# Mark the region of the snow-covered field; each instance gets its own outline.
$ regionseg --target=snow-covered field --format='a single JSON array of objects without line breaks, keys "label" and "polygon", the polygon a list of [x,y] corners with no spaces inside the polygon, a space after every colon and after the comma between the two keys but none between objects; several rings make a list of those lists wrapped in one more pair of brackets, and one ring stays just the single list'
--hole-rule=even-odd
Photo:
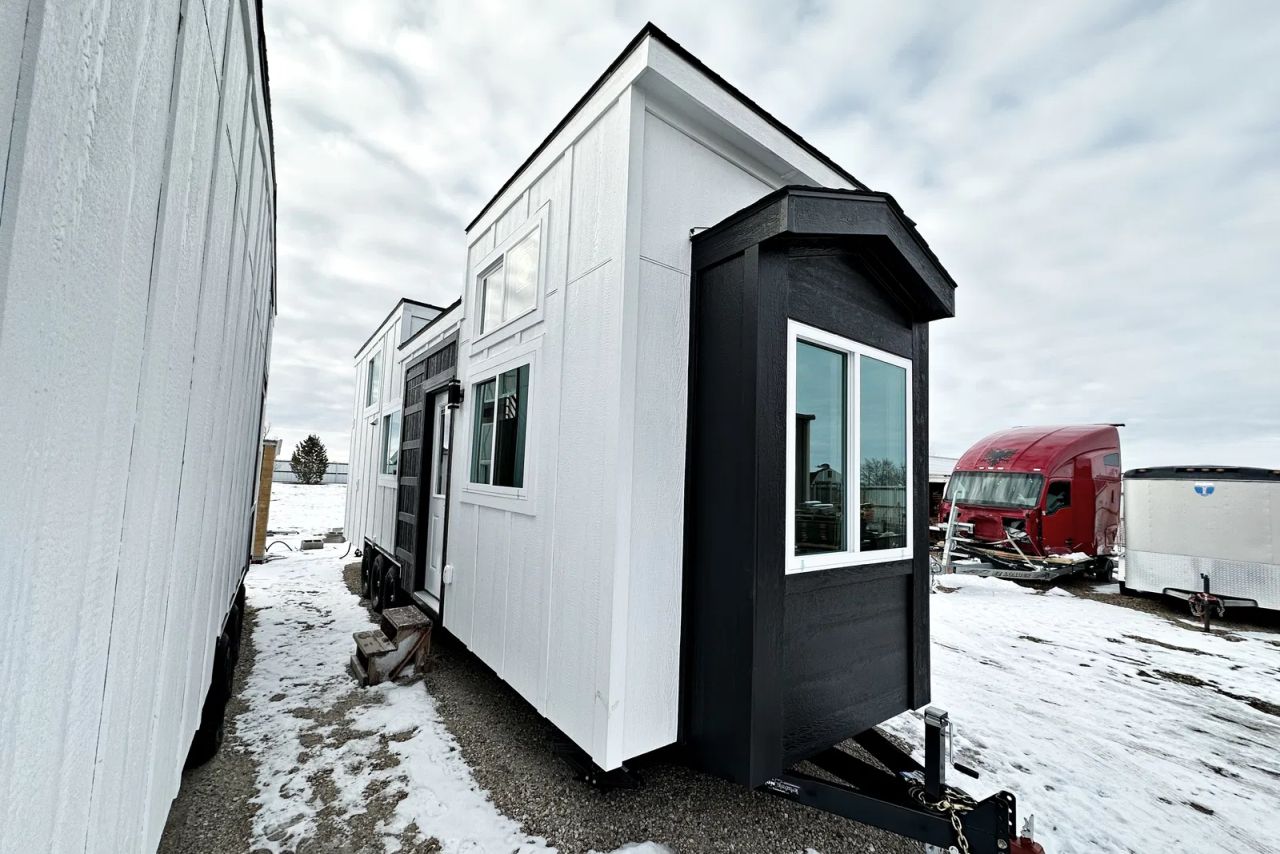
[{"label": "snow-covered field", "polygon": [[[983,796],[1003,787],[1017,795],[1020,820],[1034,813],[1036,834],[1048,852],[1276,852],[1280,844],[1280,634],[1262,632],[1200,633],[1192,624],[1076,596],[1061,590],[1034,591],[1003,580],[951,575],[938,577],[940,590],[932,597],[933,703],[947,710],[957,729],[956,754],[983,772],[980,782],[952,773],[951,781]],[[918,744],[924,727],[919,714],[896,717],[886,728]]]},{"label": "snow-covered field", "polygon": [[[1032,591],[998,579],[945,576],[932,600],[934,703],[948,710],[957,727],[956,756],[983,771],[980,782],[953,774],[953,781],[982,796],[1004,787],[1017,794],[1020,818],[1034,813],[1036,834],[1050,854],[1073,852],[1276,852],[1280,839],[1280,635],[1259,631],[1206,635],[1160,616],[1075,596],[1062,590]],[[548,846],[499,813],[476,784],[422,684],[357,689],[345,670],[352,632],[368,627],[367,617],[341,581],[343,544],[253,567],[248,579],[250,602],[260,610],[254,639],[258,652],[246,689],[249,708],[237,726],[259,763],[255,848],[282,851],[315,834],[319,822],[357,821],[374,791],[389,806],[375,826],[388,851],[434,835],[446,851],[543,851]],[[270,527],[310,533],[342,524],[344,487],[274,484]],[[911,713],[890,721],[888,729],[918,744],[923,723]]]}]

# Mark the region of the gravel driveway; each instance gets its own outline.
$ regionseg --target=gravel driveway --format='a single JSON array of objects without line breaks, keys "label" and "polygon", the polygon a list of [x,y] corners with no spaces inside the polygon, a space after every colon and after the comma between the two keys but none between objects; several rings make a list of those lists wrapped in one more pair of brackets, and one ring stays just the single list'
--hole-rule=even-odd
[{"label": "gravel driveway", "polygon": [[914,842],[778,798],[755,792],[661,759],[636,765],[644,783],[641,788],[604,793],[574,779],[572,770],[552,753],[553,728],[511,689],[452,639],[435,643],[433,668],[424,681],[479,784],[487,790],[501,811],[522,823],[526,832],[543,837],[562,852],[611,851],[629,842],[652,840],[680,854],[708,854],[724,852],[803,852],[810,849],[829,854],[844,852],[916,852],[923,850]]},{"label": "gravel driveway", "polygon": [[[920,852],[915,843],[702,774],[668,759],[652,759],[636,766],[644,783],[639,789],[603,792],[575,779],[572,770],[552,752],[554,729],[521,698],[454,640],[437,637],[427,678],[403,689],[430,693],[441,721],[452,735],[477,785],[487,790],[498,810],[522,825],[523,833],[543,838],[562,853],[612,851],[630,843],[653,841],[681,854],[733,852]],[[161,854],[196,854],[249,851],[253,845],[255,803],[262,768],[243,741],[248,676],[257,656],[252,635],[261,615],[251,606],[236,681],[236,696],[229,707],[227,743],[212,762],[184,774],[181,792],[173,804],[160,849]],[[376,793],[363,812],[345,817],[339,798],[324,785],[312,787],[319,817],[313,834],[298,846],[298,851],[378,852],[386,850],[388,838],[377,829],[395,803],[383,804]],[[350,728],[338,724],[352,715],[352,694],[335,692],[327,709],[307,704],[307,715],[324,724],[325,740],[341,739]],[[300,713],[301,699],[278,695],[280,714]],[[437,851],[436,840],[427,838],[424,845],[408,844],[411,850]],[[349,588],[355,579],[350,566],[343,576]],[[307,623],[299,631],[322,631],[324,627]],[[421,830],[431,833],[431,819],[423,816]]]}]

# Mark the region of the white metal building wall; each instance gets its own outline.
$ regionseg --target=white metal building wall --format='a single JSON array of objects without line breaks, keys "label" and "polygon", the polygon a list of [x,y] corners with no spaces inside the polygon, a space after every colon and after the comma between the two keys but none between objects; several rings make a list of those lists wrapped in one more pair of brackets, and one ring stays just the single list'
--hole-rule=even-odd
[{"label": "white metal building wall", "polygon": [[181,0],[133,4],[6,2],[0,17],[0,143],[8,154],[0,215],[0,455],[9,464],[0,504],[0,851],[148,851],[157,846],[209,681],[212,648],[247,559],[255,493],[262,405],[274,309],[274,181],[258,9],[250,0]]}]

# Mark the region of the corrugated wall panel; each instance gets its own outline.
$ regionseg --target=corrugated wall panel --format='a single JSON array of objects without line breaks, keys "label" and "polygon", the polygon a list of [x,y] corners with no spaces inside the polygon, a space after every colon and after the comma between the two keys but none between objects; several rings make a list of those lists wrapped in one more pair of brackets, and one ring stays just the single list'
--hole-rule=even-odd
[{"label": "corrugated wall panel", "polygon": [[0,850],[153,851],[159,838],[209,679],[209,652],[247,557],[264,374],[273,312],[274,244],[265,108],[257,59],[256,8],[241,0],[208,13],[197,0],[174,3],[22,7],[22,36],[15,35],[13,3],[0,14],[0,94],[8,159],[0,221],[0,382],[11,405],[0,410],[0,451],[13,463],[0,510]]}]

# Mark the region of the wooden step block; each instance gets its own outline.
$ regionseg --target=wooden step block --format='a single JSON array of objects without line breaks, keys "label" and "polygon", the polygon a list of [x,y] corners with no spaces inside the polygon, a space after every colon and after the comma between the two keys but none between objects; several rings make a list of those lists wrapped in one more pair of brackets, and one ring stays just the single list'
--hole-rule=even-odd
[{"label": "wooden step block", "polygon": [[400,643],[403,638],[429,628],[431,624],[430,618],[415,606],[401,606],[383,610],[381,624],[382,633],[396,643]]},{"label": "wooden step block", "polygon": [[358,632],[353,634],[357,646],[358,654],[365,659],[397,649],[396,645],[388,639],[382,631],[376,629]]}]

